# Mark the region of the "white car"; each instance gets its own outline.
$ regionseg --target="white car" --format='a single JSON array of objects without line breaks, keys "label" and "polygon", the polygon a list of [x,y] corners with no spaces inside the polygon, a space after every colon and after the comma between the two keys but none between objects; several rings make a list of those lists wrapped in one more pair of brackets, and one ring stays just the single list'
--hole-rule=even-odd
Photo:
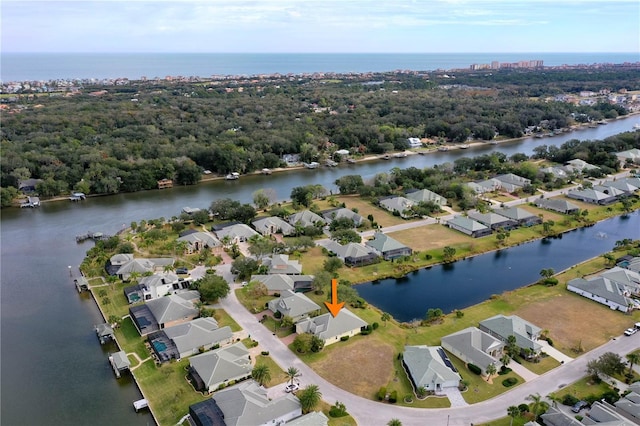
[{"label": "white car", "polygon": [[294,383],[292,384],[287,384],[285,387],[285,392],[289,393],[297,391],[299,389],[299,385]]},{"label": "white car", "polygon": [[636,333],[638,330],[634,328],[629,328],[625,330],[624,333],[626,336],[630,336]]}]

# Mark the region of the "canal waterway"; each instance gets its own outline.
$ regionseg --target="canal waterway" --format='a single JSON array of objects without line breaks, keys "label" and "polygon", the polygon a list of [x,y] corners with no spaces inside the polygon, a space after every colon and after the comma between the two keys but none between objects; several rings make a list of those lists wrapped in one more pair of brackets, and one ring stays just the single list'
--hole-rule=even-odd
[{"label": "canal waterway", "polygon": [[[1,385],[1,401],[2,423],[9,425],[66,425],[91,424],[96,426],[117,424],[136,425],[152,424],[153,420],[148,413],[135,414],[131,403],[141,397],[134,383],[127,379],[116,380],[107,361],[108,348],[99,346],[93,327],[102,320],[93,301],[85,295],[78,295],[69,276],[68,266],[77,267],[92,243],[75,244],[75,235],[93,231],[112,234],[134,221],[178,215],[184,206],[207,207],[215,198],[230,197],[245,202],[251,202],[253,192],[261,188],[273,188],[279,200],[289,198],[292,187],[318,183],[335,190],[334,181],[345,174],[358,174],[368,178],[396,167],[425,167],[496,150],[509,155],[519,152],[530,154],[539,144],[558,145],[570,139],[600,139],[629,130],[638,120],[637,116],[614,121],[607,125],[546,139],[530,139],[504,144],[383,161],[374,161],[328,169],[290,171],[269,176],[246,176],[235,182],[215,181],[194,186],[93,198],[79,203],[61,202],[45,203],[38,209],[3,209],[0,230],[0,275],[1,287],[0,310],[2,376]],[[429,307],[448,308],[443,304],[425,303],[415,308],[410,318],[423,315]],[[638,230],[637,217],[620,229],[626,239]],[[610,235],[604,247],[595,254],[609,250],[618,237],[614,228],[603,231]],[[389,293],[387,297],[408,300],[401,292],[404,287],[382,284],[380,288],[398,288],[398,293]],[[534,280],[538,267],[532,277],[520,276],[518,286]],[[467,263],[473,265],[476,260],[455,263],[454,271]],[[580,243],[577,249],[598,241],[589,239]],[[508,251],[505,261],[521,257]],[[561,268],[549,262],[540,262],[545,267]],[[486,295],[503,291],[497,285]],[[476,302],[487,296],[476,295]],[[590,232],[591,228],[576,233]],[[383,310],[394,311],[381,305]],[[418,287],[410,283],[407,288]]]},{"label": "canal waterway", "polygon": [[617,241],[627,238],[640,239],[640,210],[625,217],[618,217],[597,223],[593,226],[567,232],[558,237],[535,241],[469,258],[450,264],[436,266],[414,272],[400,279],[388,279],[361,284],[356,287],[361,297],[371,304],[390,314],[399,321],[407,321],[424,318],[428,308],[440,308],[446,313],[473,305],[488,299],[492,295],[526,286],[540,279],[539,270],[552,267],[556,273],[583,261],[611,250]]}]

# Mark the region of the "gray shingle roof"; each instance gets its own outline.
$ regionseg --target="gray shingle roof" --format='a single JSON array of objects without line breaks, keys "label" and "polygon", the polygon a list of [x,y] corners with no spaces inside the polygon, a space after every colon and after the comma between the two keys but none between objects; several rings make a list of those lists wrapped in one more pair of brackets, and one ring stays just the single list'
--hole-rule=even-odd
[{"label": "gray shingle roof", "polygon": [[280,297],[269,302],[269,309],[274,312],[278,311],[284,315],[294,318],[320,310],[320,306],[303,294],[294,292],[291,290],[286,290],[282,292]]},{"label": "gray shingle roof", "polygon": [[586,280],[582,278],[577,278],[570,280],[567,284],[568,287],[573,287],[600,297],[625,307],[633,303],[625,294],[625,289],[623,285],[617,282],[613,281],[605,277],[599,276]]},{"label": "gray shingle roof", "polygon": [[418,190],[406,193],[406,198],[418,203],[421,202],[433,202],[439,205],[446,205],[447,199],[431,191],[426,189],[421,189],[423,190]]},{"label": "gray shingle roof", "polygon": [[263,264],[269,267],[268,274],[281,274],[294,275],[302,273],[302,266],[299,261],[295,260],[290,260],[288,255],[280,254],[276,254],[270,258],[266,258],[263,260]]},{"label": "gray shingle roof", "polygon": [[506,224],[512,223],[512,219],[506,217],[496,213],[487,213],[473,212],[469,212],[468,215],[469,218],[487,226],[500,225],[498,224],[508,223]]},{"label": "gray shingle roof", "polygon": [[228,380],[234,380],[240,378],[250,376],[252,368],[248,349],[240,342],[232,345],[194,356],[189,359],[190,364],[195,370],[202,380],[207,388],[211,387]]},{"label": "gray shingle roof", "polygon": [[292,420],[286,423],[286,426],[327,426],[329,419],[321,412],[312,412]]},{"label": "gray shingle roof", "polygon": [[460,375],[449,368],[444,362],[438,351],[439,347],[431,347],[422,345],[420,346],[405,346],[403,354],[403,360],[415,384],[419,387],[423,386],[429,389],[433,388],[435,384],[451,381],[458,381],[461,379]]},{"label": "gray shingle roof", "polygon": [[397,211],[402,215],[402,213],[410,209],[413,205],[417,204],[416,202],[404,197],[397,196],[383,199],[379,201],[380,206],[392,212]]},{"label": "gray shingle roof", "polygon": [[441,343],[444,348],[455,354],[461,353],[465,355],[468,361],[482,369],[482,371],[486,371],[487,366],[498,361],[487,352],[499,351],[504,345],[500,340],[490,335],[475,327],[470,327],[458,332],[445,336],[441,339]]},{"label": "gray shingle roof", "polygon": [[531,339],[533,338],[537,339],[541,331],[541,329],[533,324],[515,315],[509,316],[501,315],[500,314],[480,322],[480,326],[489,330],[495,335],[499,336],[505,341],[513,334],[516,338],[516,345],[522,348],[530,348],[536,351],[541,350],[541,345]]},{"label": "gray shingle roof", "polygon": [[407,248],[407,246],[381,232],[376,232],[373,238],[365,243],[366,245],[375,249],[381,253],[383,253],[394,250]]},{"label": "gray shingle roof", "polygon": [[173,321],[185,318],[192,318],[198,315],[199,311],[192,302],[186,299],[183,294],[171,295],[147,301],[146,304],[156,320],[160,324],[164,324]]},{"label": "gray shingle roof", "polygon": [[542,208],[558,211],[564,212],[566,211],[579,210],[578,206],[572,203],[562,199],[536,199],[534,202],[535,205]]},{"label": "gray shingle roof", "polygon": [[299,224],[304,227],[309,226],[313,226],[318,222],[324,225],[326,222],[323,218],[316,214],[308,210],[304,210],[304,211],[296,213],[288,217],[288,221],[293,225]]},{"label": "gray shingle roof", "polygon": [[516,220],[522,220],[534,217],[538,217],[530,212],[524,209],[517,207],[508,207],[506,208],[496,209],[495,212],[500,215]]},{"label": "gray shingle roof", "polygon": [[259,234],[255,231],[245,224],[233,224],[216,231],[217,236],[221,240],[228,236],[232,240],[237,238],[243,240],[249,240],[250,238]]},{"label": "gray shingle roof", "polygon": [[329,223],[334,220],[340,218],[347,218],[352,220],[356,226],[362,225],[363,217],[349,209],[345,208],[336,208],[338,209],[333,209],[326,211],[322,213],[323,218]]},{"label": "gray shingle roof", "polygon": [[285,416],[298,417],[301,413],[301,408],[298,400],[294,395],[289,394],[270,400],[267,396],[267,391],[259,386],[255,381],[251,380],[229,388],[221,390],[215,394],[214,399],[224,415],[224,421],[227,426],[238,426],[270,424],[274,420]]},{"label": "gray shingle roof", "polygon": [[207,232],[195,232],[178,238],[177,241],[185,241],[191,244],[199,243],[204,245],[210,248],[221,246],[221,242],[217,239],[211,234]]},{"label": "gray shingle roof", "polygon": [[448,221],[447,222],[448,225],[454,225],[468,230],[472,232],[487,229],[488,227],[474,220],[467,217],[461,216],[456,216]]},{"label": "gray shingle roof", "polygon": [[295,228],[290,224],[279,217],[273,216],[275,217],[266,217],[257,219],[251,223],[257,231],[264,235],[280,232],[284,235],[289,235],[295,232]]},{"label": "gray shingle roof", "polygon": [[300,330],[311,333],[324,340],[328,340],[354,330],[358,330],[367,325],[367,323],[347,309],[343,307],[335,318],[329,313],[324,314],[313,318],[308,318],[297,324]]},{"label": "gray shingle roof", "polygon": [[229,326],[219,328],[215,319],[209,317],[207,318],[197,318],[187,323],[181,324],[164,329],[165,334],[174,342],[180,354],[184,354],[200,347],[214,345],[221,342],[228,341],[232,338],[233,334]]}]

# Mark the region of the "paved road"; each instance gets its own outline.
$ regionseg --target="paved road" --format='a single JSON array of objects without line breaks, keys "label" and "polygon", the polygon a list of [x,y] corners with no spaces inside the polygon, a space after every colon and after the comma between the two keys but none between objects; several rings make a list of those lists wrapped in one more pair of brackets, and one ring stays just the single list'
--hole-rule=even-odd
[{"label": "paved road", "polygon": [[[629,337],[624,336],[616,339],[545,374],[537,377],[493,399],[469,406],[444,409],[421,409],[396,406],[380,403],[357,396],[343,390],[325,380],[304,363],[239,303],[233,291],[229,296],[220,301],[219,306],[224,309],[262,346],[263,350],[268,350],[273,360],[284,370],[291,366],[297,368],[301,373],[300,381],[301,387],[311,384],[319,385],[324,400],[332,404],[339,400],[345,404],[349,413],[353,416],[359,425],[384,425],[392,418],[399,418],[404,425],[436,425],[467,426],[485,422],[506,416],[506,407],[524,402],[528,395],[537,393],[544,396],[584,376],[587,362],[608,351],[616,352],[622,356],[640,348],[640,333]],[[219,274],[233,284],[234,280],[230,270],[230,265],[221,265],[216,268]]]}]

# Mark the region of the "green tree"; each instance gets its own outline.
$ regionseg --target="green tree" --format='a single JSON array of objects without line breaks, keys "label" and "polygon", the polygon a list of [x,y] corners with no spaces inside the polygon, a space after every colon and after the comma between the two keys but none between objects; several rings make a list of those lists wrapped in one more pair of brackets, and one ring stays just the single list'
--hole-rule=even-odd
[{"label": "green tree", "polygon": [[426,321],[429,322],[434,322],[438,320],[443,317],[443,313],[442,309],[438,308],[429,308],[427,312],[426,317]]},{"label": "green tree", "polygon": [[629,374],[633,374],[633,366],[639,362],[640,360],[640,354],[634,352],[626,355],[626,357],[629,362]]},{"label": "green tree", "polygon": [[271,380],[271,376],[269,367],[265,364],[257,364],[253,369],[251,373],[252,378],[262,386],[264,387]]},{"label": "green tree", "polygon": [[336,241],[343,245],[353,242],[354,243],[360,243],[362,239],[359,233],[352,229],[342,229],[332,232],[331,239]]},{"label": "green tree", "polygon": [[491,363],[486,368],[487,381],[489,381],[491,377],[495,374],[496,374],[497,370],[495,364]]},{"label": "green tree", "polygon": [[402,426],[402,422],[398,419],[394,418],[395,419],[391,419],[387,424],[387,426]]},{"label": "green tree", "polygon": [[363,178],[359,175],[346,175],[336,180],[335,183],[338,187],[341,194],[352,194],[357,193],[360,187],[364,186]]},{"label": "green tree", "polygon": [[264,189],[259,189],[253,193],[253,202],[257,209],[263,210],[267,208],[270,204],[270,200]]},{"label": "green tree", "polygon": [[505,348],[505,351],[512,359],[519,355],[520,351],[520,349],[517,345],[516,343],[516,339],[515,335],[512,335],[508,336]]},{"label": "green tree", "polygon": [[200,292],[202,300],[209,302],[215,302],[220,298],[226,297],[230,291],[229,285],[223,277],[213,274],[205,274],[205,276],[194,282],[194,287]]},{"label": "green tree", "polygon": [[539,272],[540,276],[546,279],[553,277],[555,274],[555,272],[553,268],[546,268],[544,269],[543,269]]},{"label": "green tree", "polygon": [[527,397],[527,399],[532,401],[530,408],[530,412],[536,417],[533,417],[537,420],[541,414],[545,413],[549,409],[549,405],[545,400],[544,402],[539,394],[532,394]]},{"label": "green tree", "polygon": [[300,402],[303,413],[308,413],[314,410],[314,409],[320,402],[322,398],[322,395],[317,385],[312,384],[307,386],[299,392],[298,392],[297,396]]},{"label": "green tree", "polygon": [[382,320],[386,328],[386,323],[391,319],[391,315],[389,313],[385,312],[383,312],[381,316],[381,322]]},{"label": "green tree", "polygon": [[303,186],[301,187],[294,187],[292,190],[290,195],[292,200],[295,204],[301,205],[306,207],[310,206],[313,199],[313,193],[312,189],[308,186]]},{"label": "green tree", "polygon": [[510,426],[513,426],[513,423],[514,419],[520,416],[520,411],[518,407],[516,406],[509,406],[507,409],[507,413],[510,418]]},{"label": "green tree", "polygon": [[297,379],[301,376],[300,371],[296,368],[292,366],[290,367],[289,367],[285,373],[286,378],[290,385],[293,385]]},{"label": "green tree", "polygon": [[261,267],[257,260],[252,258],[238,257],[232,261],[231,272],[237,275],[240,280],[247,280]]},{"label": "green tree", "polygon": [[445,246],[443,249],[443,259],[445,263],[449,263],[453,260],[456,253],[456,249],[450,246]]},{"label": "green tree", "polygon": [[328,272],[330,273],[334,273],[343,266],[343,263],[339,258],[335,257],[330,257],[324,261],[323,265],[323,269]]},{"label": "green tree", "polygon": [[5,188],[0,188],[0,207],[11,207],[13,199],[17,197],[19,193],[17,189],[11,186]]}]

